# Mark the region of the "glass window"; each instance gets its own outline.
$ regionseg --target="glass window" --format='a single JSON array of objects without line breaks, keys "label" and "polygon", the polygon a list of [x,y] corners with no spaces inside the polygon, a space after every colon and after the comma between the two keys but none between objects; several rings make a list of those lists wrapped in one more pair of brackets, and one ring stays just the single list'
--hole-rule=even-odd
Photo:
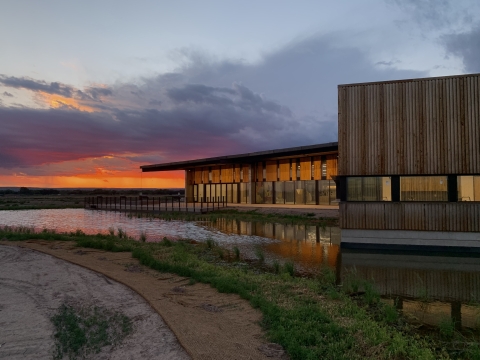
[{"label": "glass window", "polygon": [[226,187],[226,199],[227,203],[231,203],[233,202],[232,199],[232,184],[227,184]]},{"label": "glass window", "polygon": [[447,176],[430,176],[426,177],[418,176],[405,176],[400,178],[400,201],[448,201],[447,182]]},{"label": "glass window", "polygon": [[198,201],[198,185],[194,185],[193,188],[194,193],[193,194],[193,200],[194,202]]},{"label": "glass window", "polygon": [[306,204],[316,204],[316,193],[315,188],[316,182],[314,181],[305,181],[305,200]]},{"label": "glass window", "polygon": [[219,202],[217,201],[221,201],[222,192],[221,191],[221,184],[216,184],[215,187],[215,200],[213,201]]},{"label": "glass window", "polygon": [[324,205],[328,205],[330,204],[329,199],[330,199],[329,194],[329,185],[330,181],[328,180],[319,180],[318,182],[319,200],[319,204]]},{"label": "glass window", "polygon": [[234,203],[238,203],[238,190],[239,184],[233,184],[232,187],[232,202]]},{"label": "glass window", "polygon": [[205,201],[204,194],[204,186],[203,184],[199,184],[198,187],[198,201]]},{"label": "glass window", "polygon": [[296,181],[295,184],[295,204],[305,204],[305,198],[304,181]]},{"label": "glass window", "polygon": [[327,165],[325,160],[322,160],[321,170],[322,176],[321,174],[322,178],[322,179],[326,179],[327,175]]},{"label": "glass window", "polygon": [[211,186],[210,184],[206,184],[205,186],[206,192],[205,197],[207,198],[204,200],[208,202],[211,201]]},{"label": "glass window", "polygon": [[264,204],[264,189],[263,182],[257,182],[256,184],[255,203],[258,204]]},{"label": "glass window", "polygon": [[285,203],[284,194],[284,182],[276,182],[274,183],[275,193],[275,204],[283,204]]},{"label": "glass window", "polygon": [[331,180],[329,180],[329,198],[330,204],[337,199],[336,192],[336,185],[335,181]]},{"label": "glass window", "polygon": [[273,204],[273,183],[271,182],[264,182],[264,203],[267,204]]},{"label": "glass window", "polygon": [[285,190],[284,194],[285,200],[285,204],[294,204],[295,202],[295,185],[293,181],[287,181],[289,182],[284,182],[284,186]]},{"label": "glass window", "polygon": [[457,180],[458,192],[458,201],[480,201],[480,176],[458,176]]},{"label": "glass window", "polygon": [[[351,177],[347,179],[347,201],[391,201],[391,177]],[[330,199],[335,199],[336,186],[333,180],[330,184]]]}]

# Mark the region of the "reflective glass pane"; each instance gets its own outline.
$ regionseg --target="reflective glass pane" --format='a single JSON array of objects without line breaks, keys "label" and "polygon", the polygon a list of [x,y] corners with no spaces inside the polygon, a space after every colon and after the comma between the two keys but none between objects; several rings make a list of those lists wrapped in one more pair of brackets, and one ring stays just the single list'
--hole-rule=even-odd
[{"label": "reflective glass pane", "polygon": [[194,190],[193,197],[193,201],[197,201],[198,199],[198,185],[194,185],[193,190]]},{"label": "reflective glass pane", "polygon": [[283,204],[285,203],[284,194],[284,182],[276,182],[274,183],[275,191],[275,203],[278,204]]},{"label": "reflective glass pane", "polygon": [[227,186],[226,184],[222,184],[221,187],[221,191],[220,202],[226,201],[227,199]]},{"label": "reflective glass pane", "polygon": [[335,181],[331,180],[329,180],[329,198],[330,204],[337,199],[336,192],[336,185]]},{"label": "reflective glass pane", "polygon": [[347,201],[361,201],[363,200],[362,193],[362,178],[360,177],[351,177],[347,178]]},{"label": "reflective glass pane", "polygon": [[284,183],[285,189],[285,204],[294,204],[295,202],[295,186],[293,181],[289,181]]},{"label": "reflective glass pane", "polygon": [[206,202],[211,201],[211,186],[210,184],[206,184],[205,186],[206,192]]},{"label": "reflective glass pane", "polygon": [[228,184],[226,185],[227,189],[226,198],[227,203],[231,203],[233,202],[232,199],[232,184]]},{"label": "reflective glass pane", "polygon": [[400,177],[400,201],[448,201],[447,184],[447,176],[430,176],[424,177],[420,176],[416,177],[404,177]]},{"label": "reflective glass pane", "polygon": [[296,181],[295,184],[295,204],[305,204],[305,198],[304,181]]},{"label": "reflective glass pane", "polygon": [[264,204],[264,183],[262,182],[257,182],[256,185],[255,190],[256,188],[255,197],[255,203],[258,204]]},{"label": "reflective glass pane", "polygon": [[271,182],[264,182],[264,203],[267,204],[273,204],[273,183]]},{"label": "reflective glass pane", "polygon": [[326,205],[330,204],[329,203],[329,180],[320,180],[318,181],[319,193],[319,204]]},{"label": "reflective glass pane", "polygon": [[458,201],[480,201],[480,176],[457,176],[458,192]]},{"label": "reflective glass pane", "polygon": [[314,181],[305,181],[305,200],[306,204],[316,204],[316,197],[315,188],[316,182]]},{"label": "reflective glass pane", "polygon": [[239,184],[233,184],[232,187],[232,202],[234,203],[238,203],[238,192]]},{"label": "reflective glass pane", "polygon": [[204,191],[204,186],[203,184],[199,184],[198,187],[198,201],[205,201],[204,196],[205,196]]}]

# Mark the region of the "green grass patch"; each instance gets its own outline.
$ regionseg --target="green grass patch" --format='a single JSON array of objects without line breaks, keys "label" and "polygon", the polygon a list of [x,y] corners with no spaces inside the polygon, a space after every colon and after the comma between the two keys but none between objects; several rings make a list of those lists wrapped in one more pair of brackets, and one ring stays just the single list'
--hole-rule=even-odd
[{"label": "green grass patch", "polygon": [[118,312],[111,311],[102,307],[92,306],[75,307],[67,304],[63,304],[51,319],[55,329],[54,336],[55,342],[54,355],[54,359],[62,359],[67,356],[69,359],[84,358],[90,358],[92,354],[96,354],[100,352],[102,348],[109,345],[114,346],[120,343],[126,336],[132,332],[132,322],[128,317]]},{"label": "green grass patch", "polygon": [[[261,267],[239,261],[227,261],[225,254],[221,255],[217,244],[186,241],[174,241],[167,239],[157,243],[134,241],[109,235],[88,235],[62,234],[63,239],[75,240],[78,246],[102,249],[109,251],[131,251],[133,256],[142,264],[160,272],[172,273],[189,278],[189,284],[202,283],[209,284],[220,292],[237,294],[263,313],[262,324],[269,341],[281,344],[292,359],[423,359],[474,358],[479,351],[478,342],[465,338],[459,346],[459,337],[440,337],[438,329],[432,336],[416,332],[413,327],[401,326],[399,315],[394,307],[383,302],[372,285],[356,278],[353,271],[347,278],[347,284],[342,287],[336,285],[335,273],[327,267],[320,269],[319,275],[314,278],[295,277],[295,264],[286,262],[285,266]],[[52,239],[56,239],[60,234],[52,233]],[[31,236],[48,235],[40,233]]]}]

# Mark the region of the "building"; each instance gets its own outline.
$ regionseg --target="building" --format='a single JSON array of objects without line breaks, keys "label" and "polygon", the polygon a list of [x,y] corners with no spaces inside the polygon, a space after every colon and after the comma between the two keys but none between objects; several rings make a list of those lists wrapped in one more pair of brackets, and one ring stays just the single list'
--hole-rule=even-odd
[{"label": "building", "polygon": [[480,74],[344,85],[338,86],[339,112],[339,149],[338,180],[340,204],[340,226],[342,230],[342,247],[402,247],[421,248],[428,245],[429,249],[444,247],[452,250],[458,247],[480,250]]},{"label": "building", "polygon": [[189,201],[216,201],[224,199],[230,203],[285,204],[331,204],[340,201],[340,222],[342,247],[378,248],[389,247],[466,249],[480,250],[480,74],[342,85],[338,85],[338,143],[333,143],[163,164],[141,166],[142,171],[186,170],[186,191]]},{"label": "building", "polygon": [[338,142],[314,145],[235,155],[160,164],[140,166],[143,172],[160,171],[185,170],[185,188],[188,201],[203,202],[208,201],[251,204],[323,204],[328,205],[336,202],[336,187],[333,178],[337,173]]}]

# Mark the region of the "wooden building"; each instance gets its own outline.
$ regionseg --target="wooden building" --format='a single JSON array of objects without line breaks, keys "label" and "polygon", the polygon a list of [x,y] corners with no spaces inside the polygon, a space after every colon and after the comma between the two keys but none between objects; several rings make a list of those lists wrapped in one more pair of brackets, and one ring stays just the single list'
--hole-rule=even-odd
[{"label": "wooden building", "polygon": [[356,247],[411,246],[415,247],[430,246],[446,247],[453,250],[458,247],[480,250],[480,74],[356,84],[338,85],[339,132],[338,193],[340,200],[340,225],[342,229],[342,247]]},{"label": "wooden building", "polygon": [[210,158],[169,163],[141,166],[142,172],[160,171],[185,170],[185,188],[188,201],[209,201],[235,203],[277,204],[330,204],[335,203],[336,195],[336,186],[333,179],[337,173],[338,142],[314,145]]}]

